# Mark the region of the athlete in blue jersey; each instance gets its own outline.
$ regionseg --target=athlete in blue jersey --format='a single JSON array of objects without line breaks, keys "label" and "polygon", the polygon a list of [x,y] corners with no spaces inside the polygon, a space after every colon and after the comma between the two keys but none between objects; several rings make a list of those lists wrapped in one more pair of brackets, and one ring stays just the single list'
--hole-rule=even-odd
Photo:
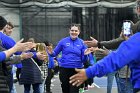
[{"label": "athlete in blue jersey", "polygon": [[75,24],[74,24],[70,27],[69,34],[70,32],[70,36],[67,37],[62,39],[63,40],[60,40],[56,47],[55,47],[53,51],[51,47],[48,47],[48,53],[52,56],[56,56],[61,52],[62,52],[62,56],[59,61],[60,71],[59,69],[60,73],[60,77],[61,85],[63,93],[79,93],[79,87],[71,86],[73,85],[69,84],[69,77],[75,74],[76,73],[74,69],[77,68],[83,68],[83,62],[84,58],[85,58],[87,57],[83,54],[85,54],[87,49],[86,45],[82,42],[84,41],[77,36],[80,34],[80,29],[79,25]]}]

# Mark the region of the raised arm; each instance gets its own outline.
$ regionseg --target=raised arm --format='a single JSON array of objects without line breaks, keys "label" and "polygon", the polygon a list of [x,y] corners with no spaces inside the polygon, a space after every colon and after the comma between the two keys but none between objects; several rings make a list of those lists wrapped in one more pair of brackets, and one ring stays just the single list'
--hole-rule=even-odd
[{"label": "raised arm", "polygon": [[140,39],[140,33],[138,33],[134,35],[128,40],[123,42],[122,43],[119,48],[115,51],[111,53],[107,56],[101,60],[99,61],[94,65],[86,69],[78,70],[78,73],[70,78],[70,83],[74,84],[72,85],[76,85],[78,86],[84,82],[87,78],[92,78],[96,76],[101,77],[108,73],[115,71],[124,66],[127,64],[128,64],[135,61],[135,62],[139,62],[140,61],[139,56],[140,58],[140,46],[139,48],[140,42],[139,43]]},{"label": "raised arm", "polygon": [[33,47],[33,43],[29,42],[24,43],[20,43],[24,40],[23,39],[21,40],[15,44],[15,46],[9,49],[2,52],[0,52],[0,57],[1,55],[0,60],[0,62],[11,56],[12,54],[18,51],[25,51],[29,50]]}]

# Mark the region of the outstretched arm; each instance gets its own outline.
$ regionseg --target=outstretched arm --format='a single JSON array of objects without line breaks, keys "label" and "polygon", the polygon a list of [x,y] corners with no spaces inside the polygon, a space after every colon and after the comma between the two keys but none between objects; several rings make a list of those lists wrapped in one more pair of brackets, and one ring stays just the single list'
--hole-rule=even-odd
[{"label": "outstretched arm", "polygon": [[29,50],[33,47],[33,43],[29,42],[24,43],[20,43],[24,40],[23,39],[21,40],[15,44],[15,46],[9,49],[2,52],[0,52],[0,57],[1,55],[0,60],[0,62],[11,56],[12,54],[18,51],[25,51]]},{"label": "outstretched arm", "polygon": [[137,33],[128,40],[123,42],[117,50],[111,53],[107,56],[101,60],[99,61],[94,65],[90,67],[85,70],[86,69],[83,69],[80,71],[75,75],[70,78],[70,83],[74,84],[72,85],[76,85],[78,86],[88,78],[92,78],[96,76],[101,77],[108,73],[118,70],[120,68],[121,68],[127,64],[131,63],[134,59],[137,63],[138,62],[140,61],[139,56],[140,58],[140,46],[139,48],[140,42],[139,43],[140,39],[140,33]]}]

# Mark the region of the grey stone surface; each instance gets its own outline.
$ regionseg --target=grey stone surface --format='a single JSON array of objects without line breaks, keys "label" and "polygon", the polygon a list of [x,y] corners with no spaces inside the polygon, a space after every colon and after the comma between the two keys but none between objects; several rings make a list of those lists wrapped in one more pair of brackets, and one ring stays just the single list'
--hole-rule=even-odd
[{"label": "grey stone surface", "polygon": [[[86,90],[85,93],[106,93],[106,86],[107,84],[106,79],[107,81],[106,77],[101,77],[103,78],[95,78],[94,81],[95,84],[94,87],[90,88],[87,92]],[[61,88],[60,83],[58,75],[57,77],[54,77],[52,81],[52,88],[51,86],[52,90],[52,93],[62,93],[62,92]],[[16,84],[17,93],[24,93],[23,90],[23,85],[18,85],[16,82],[15,86]],[[117,93],[117,87],[115,81],[115,79],[113,83],[112,93]],[[31,93],[33,93],[32,90]]]}]

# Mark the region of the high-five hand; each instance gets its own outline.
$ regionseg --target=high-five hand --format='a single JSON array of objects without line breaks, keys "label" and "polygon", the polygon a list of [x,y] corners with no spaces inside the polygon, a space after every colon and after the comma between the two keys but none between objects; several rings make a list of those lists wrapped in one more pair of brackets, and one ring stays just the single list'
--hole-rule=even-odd
[{"label": "high-five hand", "polygon": [[91,39],[91,41],[88,40],[86,41],[83,42],[89,46],[87,47],[97,47],[98,41],[92,37],[90,37]]},{"label": "high-five hand", "polygon": [[86,72],[85,74],[85,69],[76,69],[75,69],[77,73],[78,71],[78,73],[70,77],[70,81],[69,81],[73,86],[77,86],[77,87],[81,85],[83,83],[85,83],[83,82],[87,80]]}]

